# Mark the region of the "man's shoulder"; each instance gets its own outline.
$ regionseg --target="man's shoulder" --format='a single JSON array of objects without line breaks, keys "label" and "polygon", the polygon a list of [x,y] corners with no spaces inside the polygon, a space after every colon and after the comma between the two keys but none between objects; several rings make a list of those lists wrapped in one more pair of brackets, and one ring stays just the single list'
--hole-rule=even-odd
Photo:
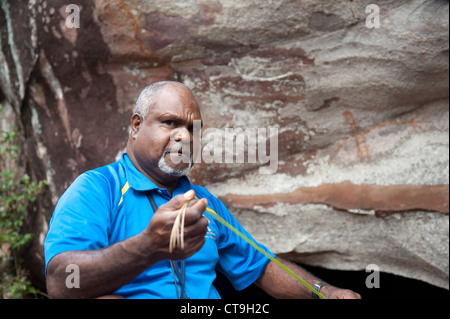
[{"label": "man's shoulder", "polygon": [[84,173],[93,176],[101,177],[105,178],[109,180],[112,179],[116,179],[120,178],[123,172],[123,166],[120,161],[115,161],[117,162],[112,163],[90,170]]},{"label": "man's shoulder", "polygon": [[84,172],[77,177],[71,186],[76,188],[78,186],[88,185],[93,188],[100,188],[105,187],[110,188],[115,186],[120,187],[122,181],[125,177],[124,169],[119,161],[113,163],[92,169]]},{"label": "man's shoulder", "polygon": [[119,162],[115,162],[110,164],[86,171],[79,175],[64,192],[58,202],[58,207],[67,203],[91,202],[95,200],[100,200],[106,202],[113,201],[111,202],[119,201],[120,193],[123,182],[125,180],[123,170]]}]

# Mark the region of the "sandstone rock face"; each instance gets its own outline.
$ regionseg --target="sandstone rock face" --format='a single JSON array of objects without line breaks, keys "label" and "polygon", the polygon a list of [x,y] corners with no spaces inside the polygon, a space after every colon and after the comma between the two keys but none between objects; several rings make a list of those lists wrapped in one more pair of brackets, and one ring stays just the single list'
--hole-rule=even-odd
[{"label": "sandstone rock face", "polygon": [[2,1],[0,16],[0,102],[10,108],[22,131],[24,167],[36,179],[47,178],[51,185],[29,218],[28,225],[37,235],[28,256],[36,277],[42,281],[43,261],[42,245],[54,205],[76,176],[86,170],[114,161],[125,148],[129,121],[137,95],[148,83],[168,79],[181,81],[191,87],[200,103],[205,124],[204,145],[208,145],[215,129],[226,146],[225,128],[266,129],[267,133],[259,147],[277,142],[276,174],[261,174],[260,168],[268,165],[258,157],[254,164],[245,157],[244,163],[223,160],[197,164],[190,176],[194,182],[205,186],[222,199],[246,228],[274,252],[295,261],[335,269],[361,270],[370,264],[378,265],[380,270],[425,281],[448,289],[449,259],[449,108],[448,1],[402,0],[379,3],[379,28],[370,28],[375,11],[366,10],[372,1],[316,1],[130,0],[78,0],[79,28],[74,27],[73,9],[63,0]]}]

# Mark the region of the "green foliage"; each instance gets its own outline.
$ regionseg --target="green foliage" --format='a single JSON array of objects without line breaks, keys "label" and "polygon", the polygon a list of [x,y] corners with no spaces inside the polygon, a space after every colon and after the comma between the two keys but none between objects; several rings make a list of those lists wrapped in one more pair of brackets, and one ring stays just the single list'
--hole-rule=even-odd
[{"label": "green foliage", "polygon": [[[0,298],[26,298],[32,296],[36,296],[38,292],[31,284],[26,270],[22,265],[23,261],[20,256],[19,250],[32,240],[32,233],[23,234],[22,229],[25,218],[28,205],[36,200],[37,195],[40,194],[47,183],[43,181],[36,183],[26,174],[20,174],[18,170],[19,162],[20,148],[15,144],[19,134],[16,128],[11,125],[7,130],[0,129],[0,276]],[[2,116],[3,109],[0,104],[0,121],[3,117]]]}]

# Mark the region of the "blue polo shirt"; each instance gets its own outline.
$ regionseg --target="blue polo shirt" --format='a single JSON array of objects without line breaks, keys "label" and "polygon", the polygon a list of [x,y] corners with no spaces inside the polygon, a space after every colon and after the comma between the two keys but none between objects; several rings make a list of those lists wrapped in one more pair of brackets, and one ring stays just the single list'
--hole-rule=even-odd
[{"label": "blue polo shirt", "polygon": [[[44,243],[45,257],[45,268],[54,256],[63,252],[75,250],[92,250],[104,248],[136,235],[145,230],[154,214],[146,194],[150,190],[158,207],[166,203],[172,198],[166,190],[159,188],[135,168],[125,152],[118,162],[83,173],[76,179],[59,200],[51,220],[49,230]],[[210,220],[204,246],[195,254],[186,260],[186,276],[185,289],[188,297],[197,299],[220,298],[219,294],[213,285],[217,270],[223,273],[237,290],[244,289],[254,282],[263,272],[270,260],[206,212],[203,214]],[[114,293],[127,298],[163,298],[168,299],[177,297],[173,276],[169,260],[164,260],[154,264]],[[191,189],[195,191],[197,198],[207,198],[209,207],[249,238],[253,239],[229,212],[222,202],[203,187],[191,184],[187,177],[182,177],[174,191],[173,196],[184,193]],[[259,243],[258,245],[270,254],[268,249]]]}]

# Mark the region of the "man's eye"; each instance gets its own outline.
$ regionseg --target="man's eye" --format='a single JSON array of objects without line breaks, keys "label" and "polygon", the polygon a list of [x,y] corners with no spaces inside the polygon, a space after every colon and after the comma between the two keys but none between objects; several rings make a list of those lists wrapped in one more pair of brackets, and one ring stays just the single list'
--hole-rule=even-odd
[{"label": "man's eye", "polygon": [[166,120],[168,121],[164,121],[163,123],[169,126],[173,126],[175,123],[175,122],[171,120]]}]

